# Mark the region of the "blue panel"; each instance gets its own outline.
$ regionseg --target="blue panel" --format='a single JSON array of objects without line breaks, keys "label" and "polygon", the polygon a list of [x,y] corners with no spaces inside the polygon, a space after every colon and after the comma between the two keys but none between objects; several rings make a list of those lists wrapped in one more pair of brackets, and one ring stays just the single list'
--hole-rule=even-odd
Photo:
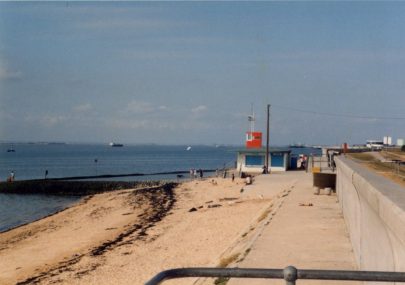
[{"label": "blue panel", "polygon": [[295,170],[293,169],[297,169],[297,157],[291,157],[291,162],[290,169]]},{"label": "blue panel", "polygon": [[282,153],[272,153],[271,156],[271,166],[274,167],[284,167],[284,154]]},{"label": "blue panel", "polygon": [[263,166],[264,164],[264,156],[256,155],[246,155],[245,162],[246,166]]}]

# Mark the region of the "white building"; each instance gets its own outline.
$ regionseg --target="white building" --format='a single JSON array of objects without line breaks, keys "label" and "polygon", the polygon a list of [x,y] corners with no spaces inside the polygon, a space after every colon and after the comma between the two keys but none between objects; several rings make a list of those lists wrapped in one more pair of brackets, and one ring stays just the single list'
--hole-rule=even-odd
[{"label": "white building", "polygon": [[[251,173],[262,173],[265,164],[266,154],[266,148],[246,148],[238,151],[237,160],[237,169],[242,172]],[[289,168],[290,156],[291,150],[287,149],[275,148],[271,148],[269,151],[269,171],[273,172],[280,171],[285,171]]]},{"label": "white building", "polygon": [[390,136],[384,136],[383,139],[383,143],[384,145],[388,145],[388,146],[392,145],[392,137]]}]

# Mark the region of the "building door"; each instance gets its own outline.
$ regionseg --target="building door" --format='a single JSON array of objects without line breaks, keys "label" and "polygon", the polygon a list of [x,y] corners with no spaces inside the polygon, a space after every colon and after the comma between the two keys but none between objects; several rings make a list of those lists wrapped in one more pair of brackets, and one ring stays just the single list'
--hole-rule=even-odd
[{"label": "building door", "polygon": [[283,153],[271,153],[271,167],[284,167],[284,157]]}]

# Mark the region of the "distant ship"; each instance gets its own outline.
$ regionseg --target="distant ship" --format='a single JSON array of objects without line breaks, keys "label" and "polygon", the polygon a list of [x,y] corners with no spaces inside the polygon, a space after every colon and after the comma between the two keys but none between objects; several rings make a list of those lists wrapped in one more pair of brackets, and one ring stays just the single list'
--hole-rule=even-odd
[{"label": "distant ship", "polygon": [[297,143],[299,144],[291,144],[290,143],[289,148],[302,148],[307,147],[303,144]]},{"label": "distant ship", "polygon": [[112,147],[123,147],[123,144],[111,142],[110,143],[109,145]]}]

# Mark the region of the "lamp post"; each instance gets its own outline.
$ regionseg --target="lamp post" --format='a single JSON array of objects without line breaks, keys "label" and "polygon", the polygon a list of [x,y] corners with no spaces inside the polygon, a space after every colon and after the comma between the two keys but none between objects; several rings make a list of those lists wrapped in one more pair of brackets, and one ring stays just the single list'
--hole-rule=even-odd
[{"label": "lamp post", "polygon": [[270,122],[270,104],[267,104],[267,126],[266,143],[266,160],[265,164],[266,166],[265,173],[270,175],[271,171],[269,167],[269,132],[270,126],[269,128]]}]

